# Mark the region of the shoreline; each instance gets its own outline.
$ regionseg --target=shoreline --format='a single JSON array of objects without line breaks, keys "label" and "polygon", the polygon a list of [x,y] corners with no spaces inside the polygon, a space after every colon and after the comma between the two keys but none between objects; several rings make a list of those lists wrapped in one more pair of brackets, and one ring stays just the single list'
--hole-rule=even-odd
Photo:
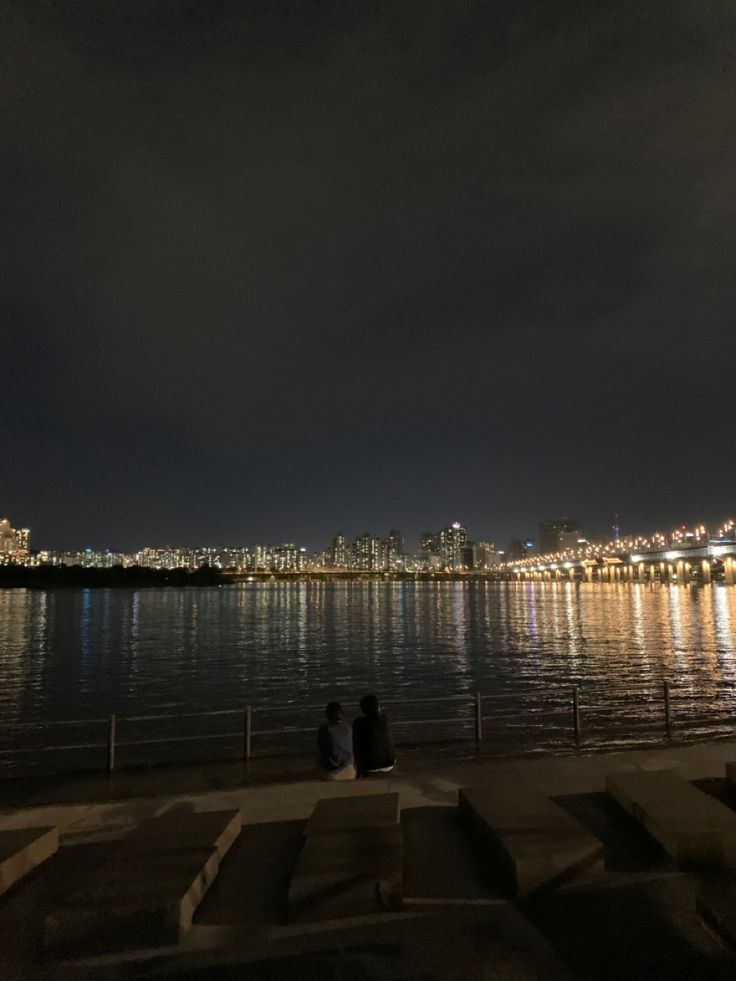
[{"label": "shoreline", "polygon": [[109,569],[89,568],[77,566],[0,566],[0,589],[66,589],[206,586],[204,587],[284,583],[325,584],[330,583],[367,583],[378,584],[401,583],[476,583],[519,586],[560,585],[577,587],[583,585],[618,585],[671,586],[682,585],[699,587],[725,585],[720,581],[705,583],[695,580],[687,583],[620,581],[609,583],[588,583],[580,579],[553,580],[536,582],[520,581],[507,574],[495,571],[437,572],[378,572],[354,570],[345,571],[335,570],[320,572],[234,572],[204,567],[196,570],[176,569],[152,569],[144,567],[113,567]]},{"label": "shoreline", "polygon": [[480,571],[470,572],[414,572],[410,573],[330,570],[322,572],[235,572],[204,567],[193,571],[183,569],[161,570],[142,567],[113,567],[109,569],[87,568],[79,566],[0,566],[0,588],[97,588],[152,586],[170,587],[193,586],[217,586],[285,582],[318,584],[332,582],[363,583],[418,582],[473,582],[510,583],[514,581],[497,572]]},{"label": "shoreline", "polygon": [[181,570],[158,570],[139,567],[104,569],[60,566],[25,567],[21,566],[0,566],[0,589],[32,588],[37,589],[142,587],[151,586],[171,587],[194,586],[219,586],[227,581],[218,570],[203,568],[195,571]]}]

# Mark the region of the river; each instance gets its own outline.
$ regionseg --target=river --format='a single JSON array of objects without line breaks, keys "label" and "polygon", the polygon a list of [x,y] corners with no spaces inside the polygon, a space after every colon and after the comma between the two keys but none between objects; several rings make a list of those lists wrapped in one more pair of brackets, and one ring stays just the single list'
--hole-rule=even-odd
[{"label": "river", "polygon": [[[656,703],[626,694],[647,689],[658,692],[666,678],[676,687],[679,712],[694,714],[699,699],[709,698],[719,712],[729,713],[736,697],[736,588],[723,585],[696,587],[629,584],[341,582],[337,583],[275,582],[195,588],[0,590],[0,770],[7,774],[35,767],[68,766],[68,751],[40,752],[49,743],[74,744],[100,734],[99,725],[72,729],[49,725],[57,720],[102,719],[114,712],[121,717],[234,709],[253,704],[264,728],[319,720],[314,707],[336,697],[354,705],[355,697],[372,690],[396,705],[391,714],[398,720],[417,711],[401,708],[403,699],[480,692],[522,716],[533,698],[559,697],[562,706],[576,683],[589,703],[621,692],[621,702],[643,723],[660,710]],[[169,722],[138,722],[138,735],[151,738],[151,748],[131,751],[136,760],[157,758],[152,739],[175,732]],[[242,728],[239,720],[224,718],[221,738],[211,727],[192,730],[227,741],[226,732]],[[212,756],[212,748],[193,739],[192,751]],[[292,709],[265,709],[292,704]]]}]

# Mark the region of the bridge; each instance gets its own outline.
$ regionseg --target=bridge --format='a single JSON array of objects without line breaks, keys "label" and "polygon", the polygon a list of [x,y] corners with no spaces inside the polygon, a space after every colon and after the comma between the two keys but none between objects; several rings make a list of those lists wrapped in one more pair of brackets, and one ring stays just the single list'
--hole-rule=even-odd
[{"label": "bridge", "polygon": [[554,555],[525,559],[517,563],[507,563],[504,569],[504,578],[520,581],[558,581],[562,580],[596,582],[673,582],[683,584],[695,581],[707,584],[718,580],[730,585],[736,584],[736,541],[718,541],[626,551],[602,550],[599,555],[562,553],[558,556]]}]

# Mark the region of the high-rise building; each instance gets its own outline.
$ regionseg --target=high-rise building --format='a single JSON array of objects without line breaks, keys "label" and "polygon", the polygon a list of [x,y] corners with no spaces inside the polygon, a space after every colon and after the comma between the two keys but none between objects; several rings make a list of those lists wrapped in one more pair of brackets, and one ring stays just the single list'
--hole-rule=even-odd
[{"label": "high-rise building", "polygon": [[362,570],[383,571],[386,565],[385,556],[385,549],[383,540],[366,532],[355,539],[352,548],[353,567]]},{"label": "high-rise building", "polygon": [[384,543],[386,558],[386,567],[391,571],[395,571],[403,563],[404,544],[404,540],[400,531],[396,529],[392,529]]},{"label": "high-rise building", "polygon": [[30,530],[26,528],[15,530],[16,540],[16,547],[17,553],[21,556],[27,556],[30,550]]},{"label": "high-rise building", "polygon": [[488,542],[482,541],[472,544],[472,568],[478,570],[488,570],[499,564],[503,557],[497,551],[495,544]]},{"label": "high-rise building", "polygon": [[9,519],[0,519],[0,554],[9,555],[15,552],[16,543],[15,532],[10,525]]},{"label": "high-rise building", "polygon": [[252,548],[253,558],[253,571],[266,571],[268,568],[268,562],[269,558],[268,554],[268,550],[266,546],[257,542]]},{"label": "high-rise building", "polygon": [[439,549],[438,535],[428,532],[424,532],[420,537],[419,549],[416,557],[419,569],[426,571],[430,571],[439,569],[441,564]]},{"label": "high-rise building", "polygon": [[30,543],[30,530],[26,528],[22,529],[15,529],[11,527],[9,519],[4,518],[0,520],[0,555],[11,561],[21,560],[28,556]]},{"label": "high-rise building", "polygon": [[329,564],[335,568],[345,568],[347,564],[347,554],[345,537],[341,533],[337,533],[332,539],[329,549],[328,548]]},{"label": "high-rise building", "polygon": [[459,570],[464,568],[463,551],[468,539],[467,530],[458,522],[454,522],[449,526],[443,529],[439,534],[439,550],[443,567],[450,570]]},{"label": "high-rise building", "polygon": [[438,535],[427,532],[423,532],[420,538],[420,550],[429,553],[439,551]]},{"label": "high-rise building", "polygon": [[539,526],[539,554],[546,554],[553,553],[567,548],[576,547],[578,535],[582,525],[577,519],[562,517],[563,518],[549,519],[541,522]]},{"label": "high-rise building", "polygon": [[298,571],[299,563],[300,551],[294,543],[285,543],[278,546],[271,546],[270,551],[270,556],[267,562],[267,567],[268,571],[287,572]]}]

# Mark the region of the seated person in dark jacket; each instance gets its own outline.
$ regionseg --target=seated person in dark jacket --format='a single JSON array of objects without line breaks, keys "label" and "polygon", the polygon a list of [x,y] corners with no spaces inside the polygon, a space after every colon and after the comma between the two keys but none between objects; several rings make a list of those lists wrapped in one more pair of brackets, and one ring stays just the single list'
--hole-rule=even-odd
[{"label": "seated person in dark jacket", "polygon": [[336,702],[330,702],[326,708],[327,723],[320,726],[318,733],[317,743],[320,755],[320,763],[326,773],[327,780],[351,780],[357,777],[353,754],[353,734],[351,725],[343,721],[341,705]]},{"label": "seated person in dark jacket", "polygon": [[353,727],[353,742],[355,762],[360,775],[369,775],[390,772],[394,767],[396,761],[392,737],[388,719],[381,711],[377,697],[371,693],[361,698],[360,707],[363,715],[354,720]]}]

